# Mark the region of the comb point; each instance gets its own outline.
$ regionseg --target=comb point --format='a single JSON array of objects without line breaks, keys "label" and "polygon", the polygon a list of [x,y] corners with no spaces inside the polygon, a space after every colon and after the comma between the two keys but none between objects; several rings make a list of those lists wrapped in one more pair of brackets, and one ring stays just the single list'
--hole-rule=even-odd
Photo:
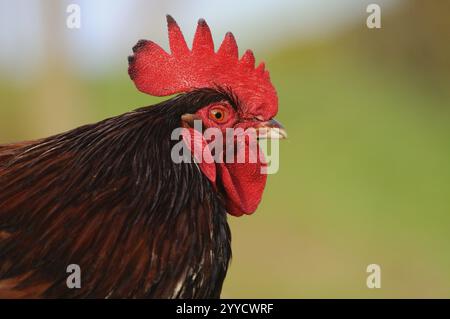
[{"label": "comb point", "polygon": [[173,17],[169,15],[166,16],[167,20],[169,39],[169,43],[170,49],[172,54],[178,56],[187,55],[189,51],[186,42],[182,33],[178,25]]},{"label": "comb point", "polygon": [[234,59],[238,59],[238,47],[234,36],[231,32],[227,32],[217,53],[218,55],[231,57]]},{"label": "comb point", "polygon": [[246,50],[240,61],[241,61],[241,63],[253,69],[255,66],[255,60],[254,56],[253,51],[248,49],[249,50]]},{"label": "comb point", "polygon": [[166,17],[167,23],[169,26],[173,24],[177,25],[176,20],[169,14],[167,14]]},{"label": "comb point", "polygon": [[214,51],[214,45],[210,29],[206,22],[203,18],[202,18],[198,20],[198,24],[196,32],[194,36],[192,51],[196,53],[213,53]]},{"label": "comb point", "polygon": [[133,53],[137,53],[139,51],[145,46],[152,41],[142,39],[138,41],[132,48]]},{"label": "comb point", "polygon": [[263,62],[261,62],[258,66],[255,71],[261,74],[263,74],[265,71],[265,63]]}]

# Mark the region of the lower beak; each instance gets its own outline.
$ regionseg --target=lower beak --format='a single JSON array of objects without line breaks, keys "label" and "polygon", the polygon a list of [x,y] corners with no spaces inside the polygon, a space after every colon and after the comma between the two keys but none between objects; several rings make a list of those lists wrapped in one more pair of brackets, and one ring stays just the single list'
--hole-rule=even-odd
[{"label": "lower beak", "polygon": [[263,122],[259,124],[255,127],[258,133],[258,139],[283,139],[287,138],[287,133],[283,125],[274,119],[265,122]]}]

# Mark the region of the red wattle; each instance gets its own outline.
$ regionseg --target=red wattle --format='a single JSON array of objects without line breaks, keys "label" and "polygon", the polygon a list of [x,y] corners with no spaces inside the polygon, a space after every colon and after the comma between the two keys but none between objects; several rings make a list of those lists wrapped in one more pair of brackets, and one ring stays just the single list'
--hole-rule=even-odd
[{"label": "red wattle", "polygon": [[[244,163],[221,163],[217,165],[219,175],[225,190],[226,200],[226,208],[228,213],[235,216],[241,216],[245,214],[252,214],[257,208],[261,200],[266,183],[267,175],[260,173],[265,164],[264,162],[263,154],[258,145],[257,150],[251,150],[247,143],[245,146],[246,157],[247,161]],[[251,152],[259,152],[256,163],[248,163],[248,154]]]},{"label": "red wattle", "polygon": [[[265,165],[264,155],[256,142],[254,149],[250,147],[248,141],[244,144],[242,151],[245,152],[245,163],[218,163],[212,162],[213,158],[207,143],[202,134],[191,128],[189,129],[183,129],[183,139],[198,164],[200,169],[216,188],[216,182],[220,182],[223,186],[227,212],[234,216],[239,216],[252,214],[260,203],[265,186],[267,177],[266,174],[261,173],[262,169]],[[253,164],[248,160],[252,158],[257,160]],[[237,154],[241,150],[235,150]]]}]

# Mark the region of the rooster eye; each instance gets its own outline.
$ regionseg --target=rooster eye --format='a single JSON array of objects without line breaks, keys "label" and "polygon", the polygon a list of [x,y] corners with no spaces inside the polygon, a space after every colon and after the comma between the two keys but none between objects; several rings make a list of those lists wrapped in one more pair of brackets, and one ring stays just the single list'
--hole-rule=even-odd
[{"label": "rooster eye", "polygon": [[216,122],[221,123],[225,122],[227,119],[227,112],[225,109],[221,108],[212,108],[209,113],[209,117]]}]

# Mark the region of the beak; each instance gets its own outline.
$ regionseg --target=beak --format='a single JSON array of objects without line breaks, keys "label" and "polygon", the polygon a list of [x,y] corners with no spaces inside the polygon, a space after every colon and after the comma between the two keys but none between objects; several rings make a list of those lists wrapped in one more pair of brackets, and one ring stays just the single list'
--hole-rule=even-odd
[{"label": "beak", "polygon": [[287,138],[287,133],[283,125],[274,119],[265,122],[263,122],[259,124],[255,127],[258,133],[258,139],[283,139]]},{"label": "beak", "polygon": [[194,114],[186,113],[181,116],[182,124],[183,127],[194,127],[194,121],[197,120],[201,120],[201,118]]}]

